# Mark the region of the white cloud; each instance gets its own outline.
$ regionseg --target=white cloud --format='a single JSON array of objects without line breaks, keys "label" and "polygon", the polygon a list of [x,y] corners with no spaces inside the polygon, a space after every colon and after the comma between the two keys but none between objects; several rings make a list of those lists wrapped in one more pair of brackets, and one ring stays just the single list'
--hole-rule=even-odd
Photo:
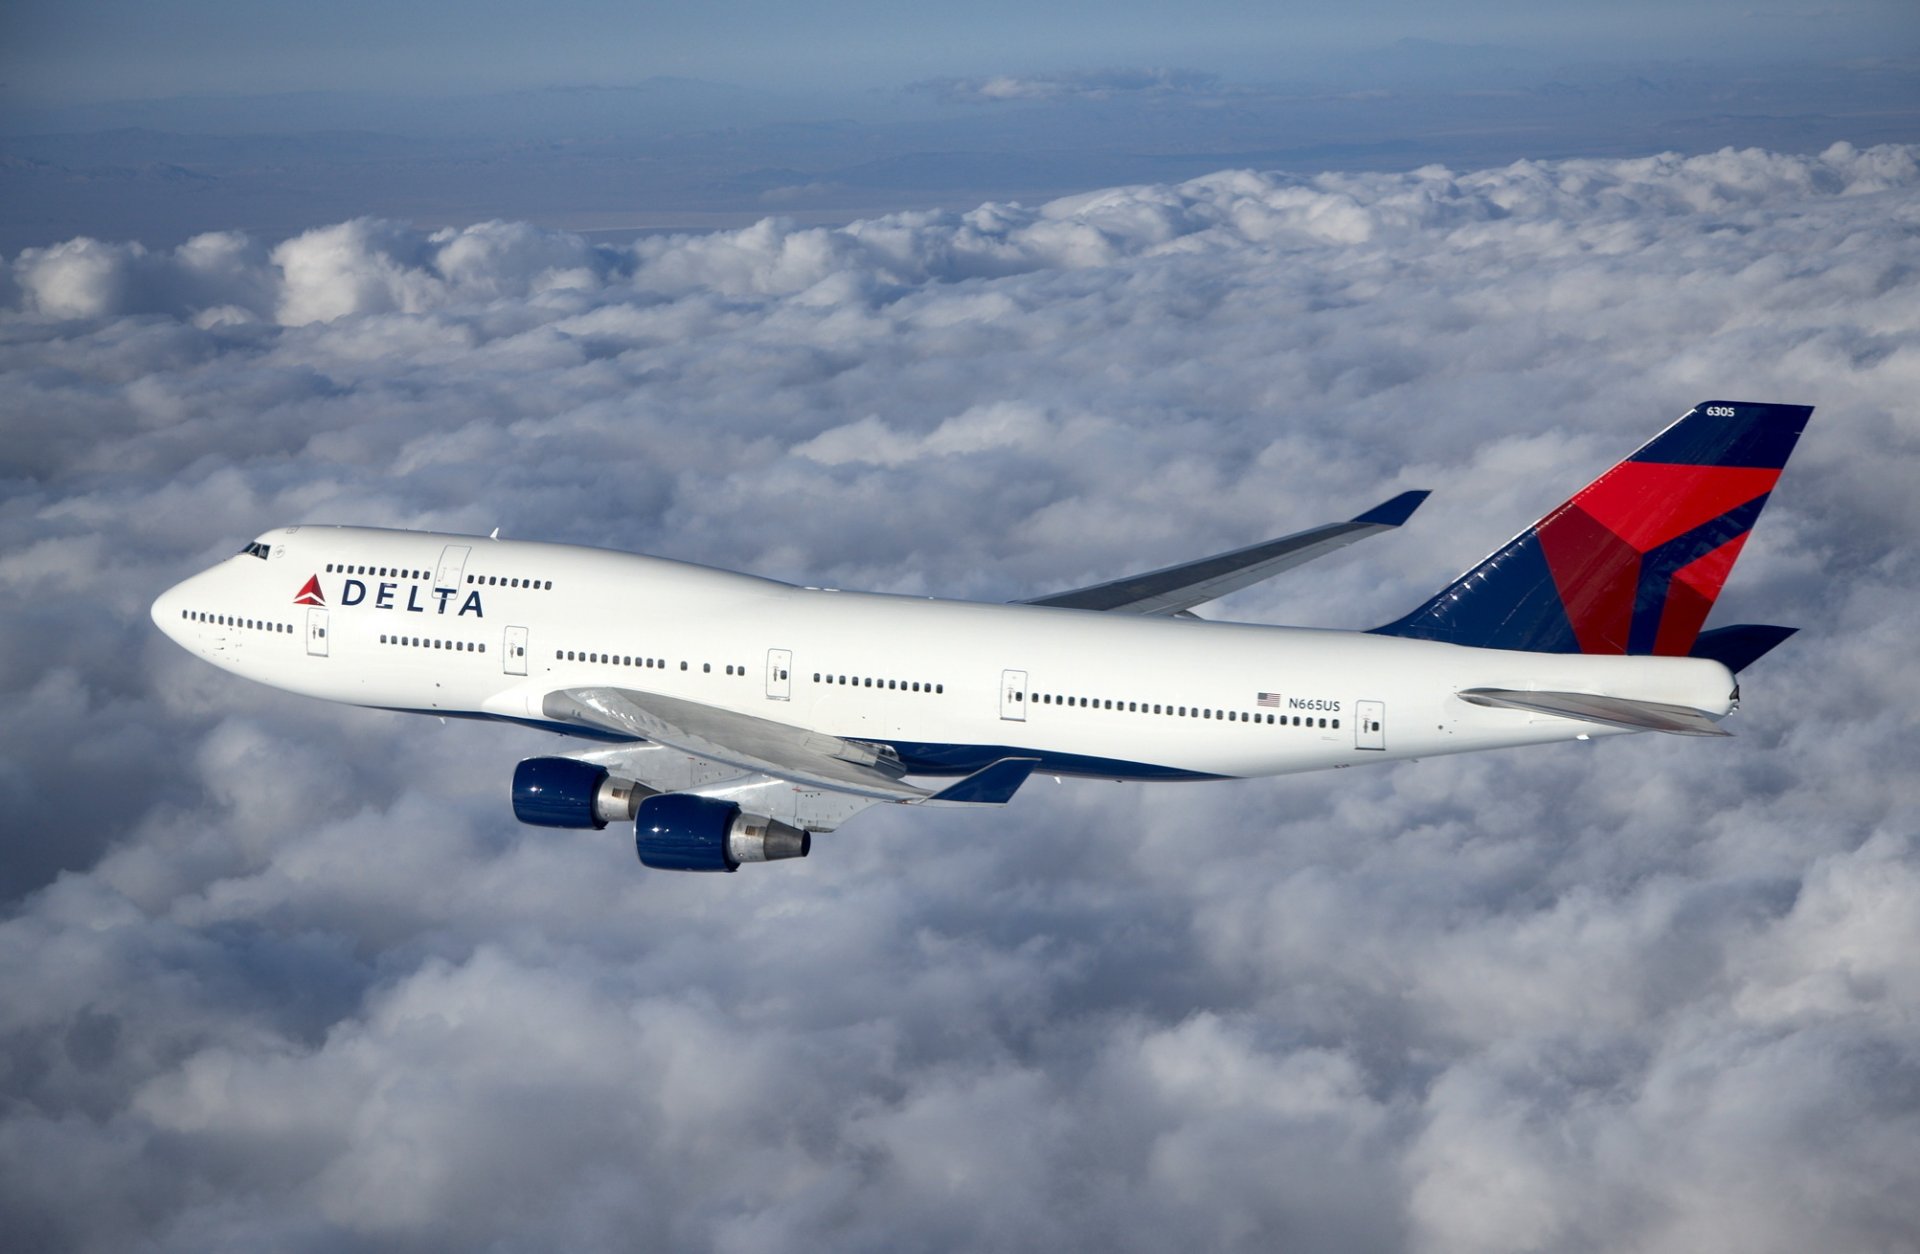
[{"label": "white cloud", "polygon": [[[1114,1249],[1883,1248],[1917,1230],[1920,800],[1910,625],[1920,613],[1913,461],[1920,442],[1920,172],[1914,149],[1835,147],[1815,158],[1756,152],[1294,179],[1242,171],[1026,205],[599,245],[509,222],[437,231],[361,219],[266,247],[225,234],[166,251],[79,239],[7,261],[0,324],[0,804],[8,818],[0,968],[0,1221],[35,1248],[952,1248],[1036,1244]],[[153,593],[268,527],[308,519],[451,528],[622,546],[829,585],[1006,598],[1057,589],[1339,518],[1411,486],[1437,490],[1409,529],[1242,595],[1227,609],[1254,619],[1363,627],[1395,616],[1695,401],[1732,394],[1821,405],[1716,617],[1806,628],[1751,673],[1731,744],[1614,742],[1254,783],[1164,788],[1036,782],[1003,815],[869,813],[795,864],[711,879],[644,874],[617,835],[518,828],[501,790],[537,735],[305,703],[212,672],[152,633]]]},{"label": "white cloud", "polygon": [[916,83],[908,90],[930,93],[949,100],[978,104],[992,104],[1068,100],[1105,100],[1117,97],[1216,96],[1225,94],[1218,76],[1202,71],[1139,67],[1067,72],[1028,76],[1004,74],[964,78],[942,78]]}]

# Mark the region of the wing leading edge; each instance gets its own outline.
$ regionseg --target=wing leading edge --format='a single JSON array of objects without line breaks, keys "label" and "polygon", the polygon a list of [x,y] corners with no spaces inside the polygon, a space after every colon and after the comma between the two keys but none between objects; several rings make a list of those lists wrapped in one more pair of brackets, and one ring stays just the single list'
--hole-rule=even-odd
[{"label": "wing leading edge", "polygon": [[556,721],[578,723],[666,746],[720,765],[811,788],[875,802],[979,804],[1005,804],[1039,764],[1037,758],[1014,756],[1000,759],[936,792],[907,782],[904,768],[890,746],[827,735],[753,716],[659,694],[614,688],[579,688],[554,691],[543,700],[543,713]]},{"label": "wing leading edge", "polygon": [[1426,490],[1407,491],[1348,521],[1328,524],[1216,555],[1120,579],[1023,601],[1019,604],[1148,615],[1174,615],[1269,578],[1365,538],[1402,526],[1429,494]]}]

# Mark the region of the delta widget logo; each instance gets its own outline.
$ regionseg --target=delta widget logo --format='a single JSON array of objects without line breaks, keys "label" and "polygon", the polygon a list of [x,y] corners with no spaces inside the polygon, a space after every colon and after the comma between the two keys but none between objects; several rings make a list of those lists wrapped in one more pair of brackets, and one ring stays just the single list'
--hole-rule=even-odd
[{"label": "delta widget logo", "polygon": [[[349,577],[342,584],[339,608],[345,609],[366,604],[372,609],[462,617],[468,615],[485,618],[479,588],[472,589],[460,600],[457,588],[424,589],[420,583],[393,581],[378,581],[370,588],[367,581]],[[321,608],[330,608],[316,573],[306,581],[293,599],[293,604]]]}]

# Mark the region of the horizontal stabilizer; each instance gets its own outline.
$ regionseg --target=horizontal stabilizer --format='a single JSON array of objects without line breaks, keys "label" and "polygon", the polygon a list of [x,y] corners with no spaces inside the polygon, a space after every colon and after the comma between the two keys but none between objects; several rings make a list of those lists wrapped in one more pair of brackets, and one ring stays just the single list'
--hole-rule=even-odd
[{"label": "horizontal stabilizer", "polygon": [[1009,757],[998,760],[934,794],[928,801],[996,805],[1008,803],[1040,763],[1038,758]]},{"label": "horizontal stabilizer", "polygon": [[1707,713],[1690,707],[1593,694],[1476,688],[1464,690],[1456,694],[1463,700],[1479,706],[1510,709],[1543,714],[1636,731],[1657,731],[1673,734],[1703,736],[1731,736]]},{"label": "horizontal stabilizer", "polygon": [[1741,624],[1705,631],[1696,639],[1689,656],[1717,660],[1737,674],[1797,632],[1797,628],[1768,625]]},{"label": "horizontal stabilizer", "polygon": [[1020,602],[1033,605],[1147,615],[1174,616],[1206,602],[1215,600],[1366,538],[1401,526],[1430,494],[1425,490],[1406,491],[1348,521],[1328,524],[1220,554],[1108,582]]}]

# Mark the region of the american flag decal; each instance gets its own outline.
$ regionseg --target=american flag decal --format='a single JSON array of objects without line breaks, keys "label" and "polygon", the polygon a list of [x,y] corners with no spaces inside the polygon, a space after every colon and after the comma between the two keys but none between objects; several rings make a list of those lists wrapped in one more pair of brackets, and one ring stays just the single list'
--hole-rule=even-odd
[{"label": "american flag decal", "polygon": [[1281,704],[1281,694],[1265,692],[1259,692],[1257,696],[1257,706],[1268,708],[1278,708]]}]

